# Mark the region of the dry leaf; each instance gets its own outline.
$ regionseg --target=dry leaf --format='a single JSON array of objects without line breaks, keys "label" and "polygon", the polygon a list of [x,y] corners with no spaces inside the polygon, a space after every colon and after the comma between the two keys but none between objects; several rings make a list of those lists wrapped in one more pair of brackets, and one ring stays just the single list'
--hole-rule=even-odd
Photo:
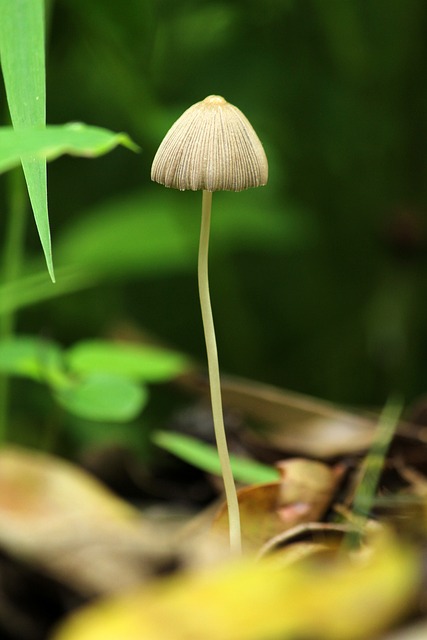
[{"label": "dry leaf", "polygon": [[264,557],[273,554],[276,560],[280,558],[281,564],[287,564],[316,555],[334,556],[342,547],[344,537],[355,530],[350,525],[344,524],[314,522],[310,523],[304,523],[296,526],[279,534],[267,541],[259,551],[258,557]]},{"label": "dry leaf", "polygon": [[71,464],[49,455],[16,448],[3,448],[0,452],[0,545],[12,555],[31,563],[85,595],[115,592],[139,583],[148,575],[152,574],[156,566],[165,562],[170,552],[163,544],[161,533],[157,531],[156,538],[150,529],[144,525],[138,512],[113,495],[92,477]]},{"label": "dry leaf", "polygon": [[[243,437],[246,444],[258,453],[263,450],[302,455],[315,458],[333,458],[338,456],[363,452],[370,448],[378,421],[378,416],[371,413],[355,413],[338,408],[333,403],[299,393],[245,379],[227,376],[222,376],[221,383],[222,396],[225,410],[230,410],[231,415],[242,417],[254,422],[262,429],[244,431]],[[425,428],[405,421],[400,421],[396,433],[417,448],[421,442],[425,447],[426,439]],[[193,372],[181,378],[179,384],[183,387],[202,394],[207,394],[206,379]]]},{"label": "dry leaf", "polygon": [[166,579],[162,582],[118,598],[105,600],[74,615],[54,636],[52,640],[178,640],[259,640],[263,638],[315,638],[319,640],[369,640],[395,622],[412,606],[419,579],[418,559],[405,549],[388,542],[381,545],[369,555],[352,562],[346,559],[326,567],[300,565],[280,569],[276,564],[265,561],[224,566],[214,571]]},{"label": "dry leaf", "polygon": [[427,621],[424,617],[424,619],[417,623],[408,627],[406,626],[398,631],[386,636],[381,640],[426,640],[427,636]]},{"label": "dry leaf", "polygon": [[[342,466],[330,467],[320,462],[301,459],[291,459],[277,464],[283,478],[278,482],[255,485],[242,488],[238,492],[243,547],[246,552],[257,549],[277,534],[298,524],[318,520],[324,515],[335,493],[338,484],[341,479],[343,470]],[[228,514],[225,502],[219,510],[213,526],[213,533],[226,533],[228,529]]]},{"label": "dry leaf", "polygon": [[370,446],[375,427],[375,421],[337,408],[332,404],[301,394],[254,382],[232,378],[223,379],[222,390],[224,404],[229,407],[239,409],[248,417],[259,421],[266,429],[265,434],[253,435],[253,441],[272,445],[281,451],[299,453],[310,456],[324,458],[366,450]]}]

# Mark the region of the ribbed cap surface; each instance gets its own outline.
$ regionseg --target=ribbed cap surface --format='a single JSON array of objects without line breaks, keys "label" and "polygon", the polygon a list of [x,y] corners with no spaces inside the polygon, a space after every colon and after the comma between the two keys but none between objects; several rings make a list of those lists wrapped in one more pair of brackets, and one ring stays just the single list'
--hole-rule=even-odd
[{"label": "ribbed cap surface", "polygon": [[266,184],[268,179],[268,162],[262,145],[252,126],[242,112],[220,96],[212,95],[188,108],[166,134],[153,160],[151,175],[151,179],[166,186],[182,190],[199,190],[216,191],[220,190],[237,191]]}]

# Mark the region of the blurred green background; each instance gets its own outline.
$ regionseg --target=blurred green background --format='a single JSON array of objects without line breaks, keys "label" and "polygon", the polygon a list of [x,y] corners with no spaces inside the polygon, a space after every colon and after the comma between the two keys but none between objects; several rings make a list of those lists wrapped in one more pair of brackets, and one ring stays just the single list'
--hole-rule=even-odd
[{"label": "blurred green background", "polygon": [[[424,82],[427,57],[427,3],[423,0],[203,0],[57,0],[50,2],[47,50],[47,120],[50,124],[79,121],[127,132],[142,149],[138,156],[122,148],[93,161],[65,157],[49,165],[49,194],[54,260],[59,275],[54,298],[20,309],[16,325],[20,332],[49,336],[67,345],[83,338],[141,332],[204,361],[205,353],[198,301],[196,269],[201,194],[168,190],[150,181],[151,159],[168,128],[186,108],[210,94],[219,94],[240,108],[251,121],[265,147],[271,167],[268,187],[241,193],[215,193],[211,250],[211,287],[222,371],[346,403],[367,405],[383,403],[390,391],[399,391],[409,402],[427,390],[426,215],[427,185],[427,90]],[[28,225],[26,271],[44,269],[34,224]],[[79,276],[75,290],[60,296],[61,267],[77,269]],[[5,180],[1,181],[1,207],[6,207]]]}]

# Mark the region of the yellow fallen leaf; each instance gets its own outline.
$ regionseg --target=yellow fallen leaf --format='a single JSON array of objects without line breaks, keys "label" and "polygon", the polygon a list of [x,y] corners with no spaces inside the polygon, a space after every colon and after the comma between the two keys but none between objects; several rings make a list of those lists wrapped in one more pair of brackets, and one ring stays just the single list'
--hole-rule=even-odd
[{"label": "yellow fallen leaf", "polygon": [[104,600],[73,615],[53,636],[52,640],[250,640],[305,637],[320,640],[366,640],[393,624],[412,604],[419,578],[418,561],[411,552],[392,543],[384,543],[363,558],[353,561],[346,559],[330,565],[300,565],[281,569],[270,561],[232,564],[209,572],[170,578],[144,589],[113,599]]}]

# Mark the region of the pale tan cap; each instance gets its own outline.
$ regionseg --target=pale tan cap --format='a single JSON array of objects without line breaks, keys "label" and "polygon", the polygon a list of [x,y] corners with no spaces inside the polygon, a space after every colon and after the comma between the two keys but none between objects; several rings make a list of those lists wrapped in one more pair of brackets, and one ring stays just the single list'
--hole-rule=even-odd
[{"label": "pale tan cap", "polygon": [[152,164],[151,179],[166,186],[182,190],[231,191],[239,191],[252,187],[266,185],[268,178],[268,162],[262,145],[256,133],[248,120],[240,110],[229,103],[221,96],[212,95],[188,108],[169,130],[159,147]]}]

